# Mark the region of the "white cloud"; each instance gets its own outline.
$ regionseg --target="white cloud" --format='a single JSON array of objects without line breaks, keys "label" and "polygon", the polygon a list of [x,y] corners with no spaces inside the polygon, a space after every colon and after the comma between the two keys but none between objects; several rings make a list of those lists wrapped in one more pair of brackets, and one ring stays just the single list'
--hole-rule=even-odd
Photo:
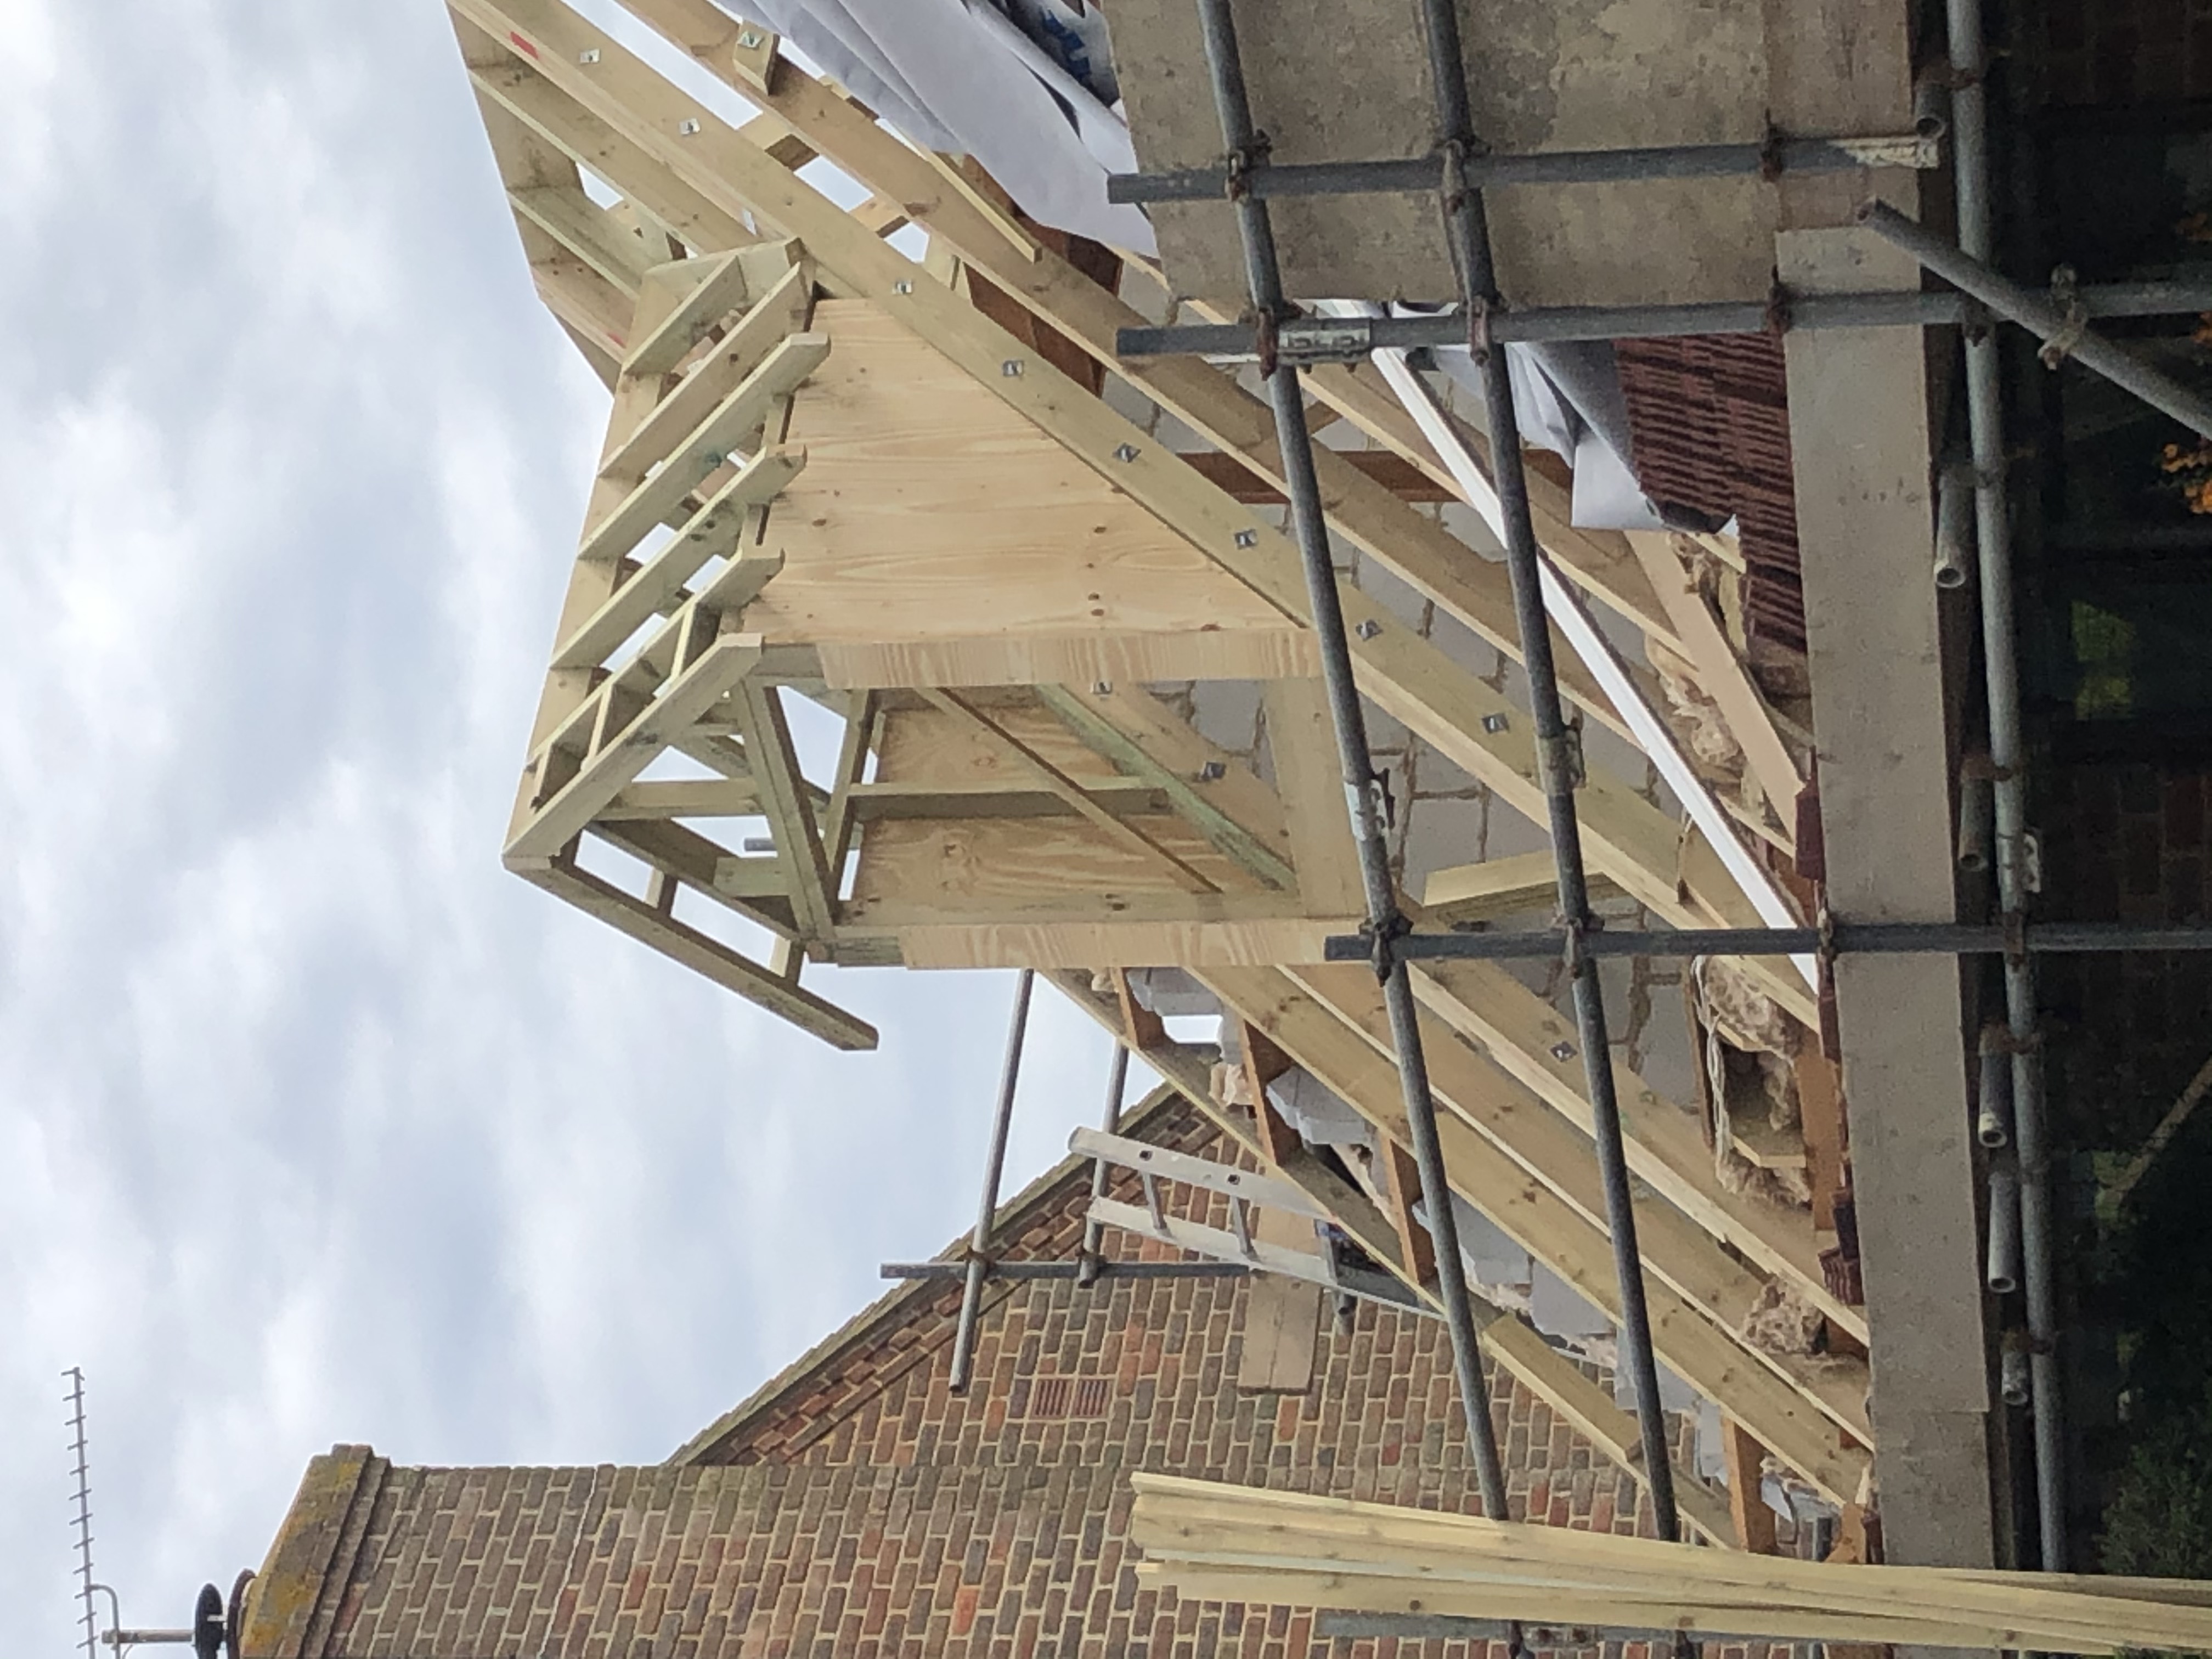
[{"label": "white cloud", "polygon": [[[604,398],[532,300],[447,27],[437,6],[291,7],[270,0],[126,0],[75,9],[0,0],[0,302],[19,327],[0,363],[0,1589],[27,1650],[60,1652],[73,1638],[60,1369],[81,1362],[90,1378],[98,1564],[137,1622],[179,1622],[198,1583],[258,1560],[308,1455],[335,1440],[369,1440],[403,1460],[658,1458],[874,1294],[878,1261],[935,1251],[972,1215],[1011,981],[1008,975],[847,975],[835,988],[884,1030],[878,1054],[836,1055],[501,872],[495,859]],[[1048,995],[1040,998],[1009,1184],[1056,1157],[1068,1122],[1097,1112],[1103,1041]]]}]

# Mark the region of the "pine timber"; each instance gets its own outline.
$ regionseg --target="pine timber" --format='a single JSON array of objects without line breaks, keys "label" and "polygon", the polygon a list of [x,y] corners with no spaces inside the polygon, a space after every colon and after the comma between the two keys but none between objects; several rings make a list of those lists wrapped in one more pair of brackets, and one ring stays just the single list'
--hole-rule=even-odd
[{"label": "pine timber", "polygon": [[[1846,1358],[1774,1355],[1744,1339],[1742,1333],[1765,1285],[1762,1277],[1735,1262],[1713,1236],[1667,1202],[1647,1203],[1640,1212],[1638,1242],[1645,1267],[1863,1446],[1873,1443],[1867,1412],[1868,1372],[1863,1362]],[[1455,1041],[1449,1026],[1425,1014],[1422,1017],[1432,1084],[1443,1104],[1575,1209],[1601,1234],[1605,1231],[1605,1206],[1586,1126],[1571,1123],[1547,1107],[1505,1070]],[[1288,969],[1282,976],[1364,1039],[1385,1060],[1393,1054],[1381,994],[1370,974],[1358,967]]]},{"label": "pine timber", "polygon": [[[1449,483],[1439,483],[1404,458],[1389,450],[1340,451],[1347,465],[1374,479],[1405,501],[1437,504],[1458,499]],[[1220,452],[1188,452],[1184,458],[1189,465],[1245,505],[1283,505],[1286,499],[1278,487],[1257,477],[1239,458]]]},{"label": "pine timber", "polygon": [[[1143,324],[1140,315],[1046,251],[1025,259],[959,195],[947,189],[931,165],[795,67],[782,76],[777,93],[761,100],[813,146],[868,185],[910,205],[915,222],[927,225],[997,286],[1225,453],[1237,453],[1279,489],[1285,483],[1267,406],[1204,364],[1179,358],[1121,361],[1114,349],[1118,328]],[[1331,451],[1316,450],[1316,460],[1332,528],[1484,638],[1517,660],[1520,646],[1503,568],[1468,557],[1463,544]],[[718,45],[726,18],[706,16],[701,0],[623,0],[626,9],[742,92]],[[1595,718],[1618,726],[1619,716],[1571,653],[1559,649],[1561,690]]]},{"label": "pine timber", "polygon": [[1626,532],[1624,538],[1643,566],[1680,641],[1680,654],[1697,669],[1700,685],[1721,708],[1729,731],[1744,751],[1747,767],[1780,823],[1794,826],[1796,799],[1805,781],[1776,726],[1774,716],[1692,580],[1681,554],[1687,539],[1662,532]]},{"label": "pine timber", "polygon": [[1732,1516],[1741,1549],[1755,1553],[1775,1553],[1778,1540],[1777,1516],[1765,1502],[1762,1493],[1764,1449],[1740,1423],[1723,1414],[1722,1432],[1723,1457]]},{"label": "pine timber", "polygon": [[[1547,850],[1435,870],[1426,877],[1420,899],[1424,920],[1432,926],[1447,927],[1496,921],[1516,913],[1532,910],[1557,911],[1557,878],[1556,863]],[[1618,896],[1619,889],[1603,876],[1593,876],[1589,884],[1592,902]]]},{"label": "pine timber", "polygon": [[2212,1650],[2212,1585],[2190,1581],[2095,1578],[2025,1572],[1820,1563],[1568,1528],[1504,1522],[1137,1473],[1131,1537],[1147,1555],[1142,1576],[1189,1597],[1522,1620],[1533,1623],[1670,1628],[1698,1634],[2099,1653],[2147,1649]]},{"label": "pine timber", "polygon": [[[1813,1231],[1817,1224],[1721,1185],[1693,1114],[1662,1096],[1623,1064],[1615,1068],[1626,1150],[1632,1172],[1710,1232],[1815,1305],[1863,1343],[1868,1335],[1864,1310],[1841,1301],[1827,1291]],[[1437,962],[1418,964],[1413,975],[1415,994],[1428,1010],[1588,1135],[1593,1124],[1573,1024],[1492,963]]]},{"label": "pine timber", "polygon": [[[1019,260],[1001,234],[918,156],[823,85],[787,65],[769,107],[813,148],[868,185],[908,204],[915,217],[1016,298],[1205,437],[1280,483],[1270,419],[1263,405],[1206,366],[1170,358],[1122,364],[1114,357],[1115,331],[1142,318],[1048,251]],[[533,40],[532,29],[553,28],[558,48],[541,57],[547,75],[625,129],[702,192],[749,201],[860,288],[901,280],[890,265],[866,277],[805,228],[828,204],[746,161],[764,156],[713,118],[563,13],[556,0],[461,0],[464,8]],[[1291,617],[1304,616],[1296,552],[1277,532],[1238,520],[1238,505],[1102,407],[1065,402],[1042,410],[1039,423]],[[1347,622],[1382,630],[1354,642],[1364,690],[1538,822],[1532,750],[1519,733],[1485,733],[1481,716],[1510,712],[1498,698],[1356,593],[1347,594]],[[1335,529],[1425,593],[1450,595],[1475,576],[1463,545],[1327,451],[1318,457]],[[1674,836],[1657,813],[1624,788],[1595,777],[1583,800],[1590,860],[1667,921],[1686,926],[1694,912],[1678,897],[1657,842]],[[933,300],[890,311],[967,366],[988,389],[1037,414],[1039,377],[992,379],[1009,335],[972,352],[954,337],[975,331],[976,319]],[[718,51],[728,19],[693,0],[628,0],[630,11],[727,81]],[[1760,962],[1753,971],[1791,1013],[1810,1025],[1818,1010],[1787,969]],[[1512,653],[1512,624],[1501,580],[1498,592],[1461,619]],[[589,42],[603,53],[587,74],[561,52]],[[669,137],[684,119],[702,124],[686,151]],[[1616,590],[1641,575],[1626,559]],[[1586,686],[1601,719],[1619,717]]]},{"label": "pine timber", "polygon": [[[1656,1272],[1647,1285],[1656,1352],[1662,1362],[1705,1398],[1725,1401],[1777,1454],[1834,1502],[1849,1502],[1856,1492],[1867,1454],[1855,1446],[1838,1447],[1838,1425],[1825,1413],[1832,1401],[1820,1401],[1771,1369]],[[1609,1318],[1619,1317],[1618,1288],[1603,1229],[1460,1118],[1448,1111],[1437,1121],[1453,1188]],[[1242,974],[1201,968],[1201,980],[1395,1142],[1411,1146],[1395,1066],[1364,1038],[1273,969]],[[1431,1045],[1431,1066],[1444,1057]]]}]

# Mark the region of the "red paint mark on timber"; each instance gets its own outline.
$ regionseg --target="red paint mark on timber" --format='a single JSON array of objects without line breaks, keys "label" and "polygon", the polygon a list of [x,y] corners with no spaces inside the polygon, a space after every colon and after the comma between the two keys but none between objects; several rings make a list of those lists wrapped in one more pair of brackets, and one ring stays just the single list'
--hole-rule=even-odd
[{"label": "red paint mark on timber", "polygon": [[541,56],[538,48],[531,41],[517,32],[511,31],[509,38],[512,44],[534,58],[538,58]]}]

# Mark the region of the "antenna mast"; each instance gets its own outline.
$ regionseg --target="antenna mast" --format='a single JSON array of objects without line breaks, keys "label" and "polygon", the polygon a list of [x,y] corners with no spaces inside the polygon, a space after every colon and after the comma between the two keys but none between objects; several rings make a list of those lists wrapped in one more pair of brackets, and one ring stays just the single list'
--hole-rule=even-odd
[{"label": "antenna mast", "polygon": [[82,1644],[87,1659],[96,1659],[96,1622],[94,1601],[94,1589],[92,1567],[88,1452],[83,1376],[81,1368],[73,1366],[62,1373],[72,1382],[67,1399],[72,1408],[70,1422],[73,1435],[76,1511],[74,1518],[76,1532],[83,1634]]}]

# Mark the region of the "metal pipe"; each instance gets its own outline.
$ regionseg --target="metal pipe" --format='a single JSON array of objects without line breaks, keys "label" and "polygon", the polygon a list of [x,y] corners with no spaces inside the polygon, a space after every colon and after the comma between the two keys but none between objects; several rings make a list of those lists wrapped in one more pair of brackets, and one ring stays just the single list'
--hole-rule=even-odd
[{"label": "metal pipe", "polygon": [[[1782,297],[1778,304],[1765,301],[1694,302],[1672,305],[1545,307],[1492,313],[1487,326],[1493,342],[1527,343],[1669,337],[1678,336],[1960,325],[1969,320],[1973,302],[1959,292],[1913,292]],[[2083,286],[2076,295],[2087,318],[2188,315],[2212,308],[2212,272],[2184,279]],[[1115,353],[1124,358],[1194,354],[1249,361],[1260,352],[1257,334],[1248,322],[1125,328],[1117,331]],[[1463,347],[1468,343],[1468,319],[1453,311],[1374,319],[1358,343],[1338,349],[1356,358],[1369,349]],[[1285,321],[1277,330],[1294,358],[1300,356],[1298,325]],[[1340,356],[1314,356],[1310,361],[1341,361]]]},{"label": "metal pipe", "polygon": [[1988,1175],[1989,1213],[1985,1281],[1990,1292],[2005,1296],[2017,1289],[2020,1283],[2021,1243],[2020,1183],[2015,1171],[2002,1162],[1992,1164]]},{"label": "metal pipe", "polygon": [[1980,1036],[1978,1070],[1977,1139],[1985,1149],[1996,1150],[2010,1144],[2008,1090],[2009,1071],[2006,1025],[1999,1019],[1985,1023]]},{"label": "metal pipe", "polygon": [[[2212,951],[2212,926],[2144,926],[2124,923],[2022,923],[2015,930],[1996,924],[1940,923],[1831,923],[1826,927],[1600,929],[1585,930],[1575,945],[1587,958],[1652,957],[1823,955],[2065,955]],[[1394,951],[1407,959],[1541,960],[1562,957],[1570,942],[1559,930],[1408,934],[1395,940]],[[1374,951],[1372,940],[1362,935],[1335,935],[1324,941],[1327,961],[1368,960]]]},{"label": "metal pipe", "polygon": [[1968,580],[1972,532],[1972,484],[1971,470],[1961,463],[1949,463],[1939,471],[1937,483],[1937,507],[1934,579],[1938,588],[1954,590],[1964,587]]},{"label": "metal pipe", "polygon": [[[1468,157],[1462,173],[1467,188],[1763,175],[1771,172],[1834,173],[1881,167],[1931,167],[1937,162],[1933,135],[1912,134],[1851,140],[1795,139],[1778,143],[1665,146]],[[1259,163],[1240,172],[1241,186],[1262,199],[1438,191],[1445,186],[1443,158],[1432,155],[1395,160],[1308,163]],[[1225,167],[1204,167],[1109,176],[1109,201],[1119,204],[1229,199],[1231,175]]]},{"label": "metal pipe", "polygon": [[1916,78],[1913,92],[1914,130],[1917,137],[1931,143],[1940,141],[1948,131],[1950,88],[1949,64],[1944,61],[1925,66]]},{"label": "metal pipe", "polygon": [[[1079,1261],[1001,1261],[990,1264],[988,1277],[1010,1280],[1073,1280],[1084,1285],[1100,1279],[1149,1279],[1243,1278],[1260,1271],[1245,1263],[1206,1261],[1106,1261],[1093,1263]],[[883,1263],[878,1272],[884,1279],[907,1280],[964,1278],[968,1264],[958,1261]]]},{"label": "metal pipe", "polygon": [[[1267,378],[1289,504],[1337,744],[1370,927],[1385,942],[1403,928],[1385,838],[1385,792],[1373,770],[1295,363],[1279,362]],[[1485,1511],[1494,1519],[1508,1516],[1506,1486],[1481,1367],[1478,1333],[1460,1251],[1413,996],[1406,967],[1389,954],[1386,944],[1379,962],[1415,1161],[1419,1171],[1438,1269],[1440,1298],[1451,1340],[1457,1382]],[[1212,85],[1226,153],[1238,159],[1250,156],[1255,137],[1229,0],[1197,0]],[[1280,318],[1287,310],[1267,203],[1246,194],[1235,201],[1251,302],[1263,318]]]},{"label": "metal pipe", "polygon": [[2033,1392],[2027,1352],[2008,1346],[2002,1352],[2000,1358],[2000,1396],[2006,1405],[2015,1407],[2030,1405]]},{"label": "metal pipe", "polygon": [[[1582,774],[1579,740],[1566,726],[1552,653],[1538,549],[1528,495],[1520,433],[1504,352],[1485,343],[1479,353],[1495,491],[1503,511],[1506,562],[1528,681],[1538,762],[1555,863],[1559,912],[1572,941],[1592,922],[1574,794]],[[1601,983],[1595,958],[1570,952],[1572,996],[1620,1304],[1620,1363],[1634,1389],[1645,1472],[1658,1537],[1671,1542],[1680,1538],[1668,1424],[1662,1402]],[[1421,10],[1444,172],[1444,213],[1466,313],[1480,326],[1498,303],[1483,193],[1465,178],[1466,163],[1480,154],[1468,94],[1455,0],[1423,0]],[[1431,1197],[1431,1222],[1441,1206]]]},{"label": "metal pipe", "polygon": [[[1110,1065],[1103,1123],[1104,1133],[1114,1135],[1119,1129],[1130,1053],[1127,1045],[1116,1040]],[[1102,1261],[1099,1252],[1103,1226],[1096,1220],[1086,1219],[1078,1263],[1090,1270],[1078,1273],[1078,1282],[1087,1286],[1096,1280]],[[1093,1161],[1091,1195],[1093,1203],[1105,1196],[1110,1167],[1103,1157]]]},{"label": "metal pipe", "polygon": [[984,1284],[990,1266],[988,1255],[996,1214],[1035,976],[1034,969],[1024,969],[1019,975],[1007,1038],[1000,1085],[978,1215],[971,1236],[948,1386],[953,1395],[964,1394],[970,1380],[974,1343]]},{"label": "metal pipe", "polygon": [[1987,775],[1986,757],[1980,757],[1984,763],[1965,767],[1959,782],[1958,825],[1955,858],[1960,869],[1978,875],[1989,870],[1993,856],[1993,800],[1990,778]]},{"label": "metal pipe", "polygon": [[[1969,430],[1976,487],[1978,548],[1999,904],[2008,920],[2018,925],[2029,897],[2026,859],[2025,745],[2020,706],[2001,366],[1994,331],[1970,326],[1965,331]],[[2028,1327],[2041,1566],[2063,1571],[2067,1566],[2065,1449],[2045,1146],[2040,1047],[2035,1040],[2037,992],[2033,954],[2008,955],[2003,968],[2007,1019],[2012,1041],[2013,1132],[2017,1148],[2022,1271]],[[1965,274],[1986,277],[1994,245],[1990,199],[1986,81],[1990,69],[1979,0],[1947,0],[1946,14],[1954,86],[1952,110],[1959,246],[1937,250]],[[1905,222],[1908,234],[1935,240],[1894,213],[1869,219],[1881,234],[1895,230],[1888,218]]]},{"label": "metal pipe", "polygon": [[[2204,436],[2212,437],[2212,404],[2112,342],[2086,330],[2083,319],[2070,317],[2059,305],[2003,276],[1885,204],[1872,201],[1858,210],[1859,221],[2002,317],[2023,326],[2050,344],[2053,353],[2074,358],[2150,405]],[[1966,214],[1962,194],[1960,216],[1963,224]]]}]

